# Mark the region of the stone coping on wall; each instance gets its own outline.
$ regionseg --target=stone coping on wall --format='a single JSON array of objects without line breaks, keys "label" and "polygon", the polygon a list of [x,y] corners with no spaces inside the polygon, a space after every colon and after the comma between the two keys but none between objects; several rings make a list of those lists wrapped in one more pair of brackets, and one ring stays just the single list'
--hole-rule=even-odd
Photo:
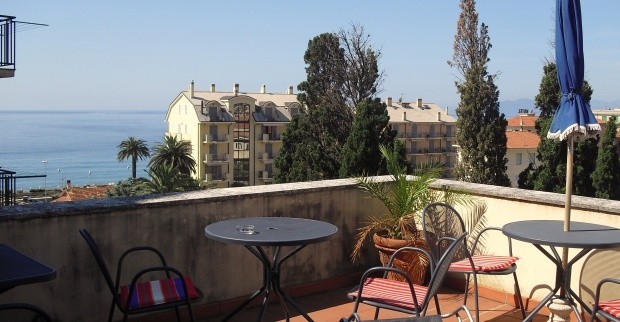
[{"label": "stone coping on wall", "polygon": [[[327,189],[331,190],[348,189],[353,188],[356,184],[356,179],[337,179],[330,180],[254,186],[212,189],[205,190],[133,197],[120,197],[56,203],[43,203],[4,207],[0,207],[0,221],[27,219],[42,217],[72,215],[83,213],[95,214],[105,212],[154,207],[163,207],[172,204],[187,204],[202,203],[206,200],[213,201],[228,200],[248,197],[256,195],[285,194],[297,194]],[[432,184],[433,189],[441,189],[448,187],[464,191],[479,196],[564,207],[565,201],[565,194],[554,193],[471,183],[443,179],[439,179]],[[572,208],[620,215],[620,201],[577,196],[572,196]],[[374,179],[380,181],[391,181],[391,176],[379,176]]]}]

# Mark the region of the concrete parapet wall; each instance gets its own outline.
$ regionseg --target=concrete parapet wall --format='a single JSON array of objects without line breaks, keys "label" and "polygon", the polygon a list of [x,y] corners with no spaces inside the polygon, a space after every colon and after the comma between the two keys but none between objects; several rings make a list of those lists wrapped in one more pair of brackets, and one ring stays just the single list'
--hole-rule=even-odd
[{"label": "concrete parapet wall", "polygon": [[[284,264],[283,283],[285,287],[316,282],[358,272],[379,262],[372,246],[366,248],[363,263],[352,264],[349,257],[356,230],[368,215],[384,213],[384,206],[355,187],[355,180],[344,179],[313,182],[219,189],[143,197],[101,199],[78,202],[39,204],[0,208],[0,241],[57,269],[57,278],[49,282],[17,287],[0,295],[0,302],[27,302],[40,306],[59,321],[105,321],[109,307],[111,295],[88,248],[78,233],[79,228],[87,228],[98,243],[113,275],[118,258],[125,249],[139,245],[151,245],[161,250],[170,264],[191,275],[205,295],[202,305],[242,297],[253,291],[261,282],[260,264],[243,246],[221,244],[205,237],[203,228],[210,223],[230,218],[262,216],[291,216],[326,221],[338,226],[339,232],[329,241],[307,247]],[[435,187],[449,186],[469,192],[487,204],[487,226],[501,226],[508,222],[527,219],[563,219],[564,195],[441,180],[437,180]],[[552,285],[554,269],[550,262],[531,245],[514,241],[514,254],[520,257],[518,273],[524,297],[539,299],[545,295],[545,285]],[[573,220],[593,222],[620,228],[620,202],[573,196]],[[511,294],[512,289],[511,277],[492,277],[483,280],[483,286]],[[487,253],[506,253],[501,235],[486,244]],[[142,257],[138,262],[127,264],[126,273],[152,259]],[[576,289],[581,279],[574,278]],[[581,268],[579,263],[573,274]]]}]

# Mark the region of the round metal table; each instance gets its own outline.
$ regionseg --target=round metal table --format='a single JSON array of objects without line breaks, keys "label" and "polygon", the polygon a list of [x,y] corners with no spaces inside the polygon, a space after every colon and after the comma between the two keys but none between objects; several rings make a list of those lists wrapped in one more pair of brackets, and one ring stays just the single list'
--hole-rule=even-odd
[{"label": "round metal table", "polygon": [[[562,289],[565,291],[564,298],[569,302],[581,322],[581,317],[576,308],[574,300],[578,301],[582,307],[589,311],[589,306],[580,299],[570,287],[572,265],[594,249],[620,248],[620,229],[603,225],[580,222],[571,222],[569,231],[563,231],[563,220],[527,220],[507,224],[503,226],[502,231],[508,237],[532,244],[556,265],[555,287],[533,310],[524,321],[530,321],[546,303],[556,296],[557,292]],[[575,248],[582,249],[567,264],[564,269],[561,257],[556,248]],[[548,246],[551,252],[547,251],[543,246]]]},{"label": "round metal table", "polygon": [[[279,299],[289,322],[290,316],[286,303],[288,303],[308,321],[314,321],[293,300],[280,286],[280,270],[282,263],[308,245],[324,241],[334,235],[339,230],[336,226],[325,222],[301,218],[279,217],[250,217],[248,218],[239,218],[216,222],[205,227],[205,234],[208,238],[225,243],[242,245],[261,261],[263,265],[263,285],[237,308],[226,316],[223,321],[228,320],[261,294],[265,293],[257,321],[261,321],[268,301],[269,294],[273,290]],[[280,258],[280,250],[281,246],[295,246],[295,248]],[[273,258],[270,259],[263,247],[275,247]]]}]

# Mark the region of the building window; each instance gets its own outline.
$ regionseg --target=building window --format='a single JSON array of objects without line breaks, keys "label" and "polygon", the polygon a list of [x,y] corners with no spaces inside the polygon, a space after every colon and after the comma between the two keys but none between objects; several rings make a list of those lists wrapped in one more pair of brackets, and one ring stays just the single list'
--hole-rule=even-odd
[{"label": "building window", "polygon": [[534,153],[528,153],[529,161],[529,163],[534,164],[536,164],[536,154]]},{"label": "building window", "polygon": [[517,153],[516,156],[516,165],[521,165],[522,163],[522,153]]}]

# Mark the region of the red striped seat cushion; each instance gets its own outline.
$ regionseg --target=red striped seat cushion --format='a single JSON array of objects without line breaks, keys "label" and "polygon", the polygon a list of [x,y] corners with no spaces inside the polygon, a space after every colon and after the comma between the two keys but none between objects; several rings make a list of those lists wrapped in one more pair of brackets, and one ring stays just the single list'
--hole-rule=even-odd
[{"label": "red striped seat cushion", "polygon": [[604,301],[600,301],[598,305],[600,309],[604,311],[613,316],[620,318],[620,299],[616,299],[618,300]]},{"label": "red striped seat cushion", "polygon": [[[483,255],[473,255],[472,258],[476,272],[488,272],[507,269],[517,261],[518,257],[505,256]],[[469,260],[467,258],[460,261],[452,263],[450,266],[450,271],[456,271],[471,272],[472,268]]]},{"label": "red striped seat cushion", "polygon": [[[185,300],[182,281],[179,277],[173,278],[137,283],[132,295],[129,309],[132,310],[172,302],[181,300]],[[191,280],[191,278],[186,276],[184,278],[187,288],[187,292],[191,300],[199,296],[197,291]],[[129,285],[125,285],[120,287],[121,306],[125,306],[129,293]]]},{"label": "red striped seat cushion", "polygon": [[[364,281],[361,297],[362,300],[369,300],[384,303],[412,310],[417,309],[413,302],[413,298],[408,284],[405,282],[389,280],[382,278],[369,278]],[[421,306],[427,293],[427,287],[413,284],[418,306]],[[358,289],[356,288],[347,295],[354,298],[358,296]]]}]

